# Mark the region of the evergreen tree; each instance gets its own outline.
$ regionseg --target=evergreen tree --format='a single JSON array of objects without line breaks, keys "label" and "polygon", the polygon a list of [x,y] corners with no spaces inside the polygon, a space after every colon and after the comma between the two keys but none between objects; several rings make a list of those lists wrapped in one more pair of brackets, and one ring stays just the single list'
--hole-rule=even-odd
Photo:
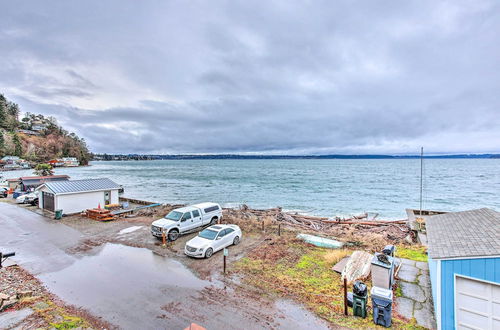
[{"label": "evergreen tree", "polygon": [[14,155],[20,157],[22,156],[22,147],[21,142],[17,133],[14,133],[13,135],[14,151]]},{"label": "evergreen tree", "polygon": [[0,127],[6,127],[7,113],[7,102],[3,95],[1,93],[0,96]]},{"label": "evergreen tree", "polygon": [[16,103],[10,102],[8,104],[8,114],[13,117],[15,118],[16,122],[18,122],[19,118],[19,114],[20,112],[19,107]]},{"label": "evergreen tree", "polygon": [[3,132],[4,131],[0,130],[0,157],[3,157],[5,154],[5,142]]}]

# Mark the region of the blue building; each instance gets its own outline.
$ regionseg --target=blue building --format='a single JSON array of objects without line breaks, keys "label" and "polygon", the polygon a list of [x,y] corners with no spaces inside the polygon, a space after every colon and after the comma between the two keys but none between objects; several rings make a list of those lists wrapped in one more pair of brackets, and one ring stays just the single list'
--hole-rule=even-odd
[{"label": "blue building", "polygon": [[436,320],[438,329],[500,329],[500,213],[490,209],[485,208],[469,211],[449,213],[427,217],[426,226],[428,242],[429,265]]}]

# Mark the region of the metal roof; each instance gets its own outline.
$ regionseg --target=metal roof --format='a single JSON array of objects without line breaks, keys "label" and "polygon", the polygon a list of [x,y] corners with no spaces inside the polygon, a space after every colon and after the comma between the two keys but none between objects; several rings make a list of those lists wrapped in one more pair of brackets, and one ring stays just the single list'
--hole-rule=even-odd
[{"label": "metal roof", "polygon": [[431,216],[426,219],[426,228],[428,239],[428,252],[430,257],[434,259],[456,258],[465,257],[500,256],[500,213],[491,209],[485,208],[474,210],[448,213],[440,215]]},{"label": "metal roof", "polygon": [[74,180],[65,181],[47,182],[37,189],[41,189],[41,187],[46,187],[50,190],[55,194],[64,194],[95,191],[108,190],[118,189],[121,187],[111,180],[107,178],[102,178],[98,179],[94,179]]}]

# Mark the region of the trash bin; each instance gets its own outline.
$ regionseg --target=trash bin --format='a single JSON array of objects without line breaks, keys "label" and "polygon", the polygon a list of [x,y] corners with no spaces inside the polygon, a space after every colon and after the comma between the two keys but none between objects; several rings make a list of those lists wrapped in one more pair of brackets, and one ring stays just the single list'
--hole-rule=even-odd
[{"label": "trash bin", "polygon": [[393,245],[386,245],[382,251],[382,253],[383,253],[389,256],[394,257],[395,251],[395,246]]},{"label": "trash bin", "polygon": [[355,316],[359,316],[365,318],[366,318],[367,314],[367,289],[366,285],[362,282],[360,281],[356,281],[353,287],[353,315]]},{"label": "trash bin", "polygon": [[55,210],[55,218],[56,220],[60,220],[61,219],[63,214],[63,210],[59,209],[57,210]]},{"label": "trash bin", "polygon": [[[373,286],[388,289],[392,289],[393,282],[394,268],[394,258],[381,253],[376,253],[372,260],[371,264],[372,282]],[[387,261],[387,262],[380,261],[382,260]],[[381,260],[379,260],[379,255],[380,257]]]},{"label": "trash bin", "polygon": [[393,294],[392,290],[377,287],[373,286],[371,291],[371,295],[373,312],[373,320],[376,325],[381,325],[385,327],[390,327],[392,323],[392,308]]}]

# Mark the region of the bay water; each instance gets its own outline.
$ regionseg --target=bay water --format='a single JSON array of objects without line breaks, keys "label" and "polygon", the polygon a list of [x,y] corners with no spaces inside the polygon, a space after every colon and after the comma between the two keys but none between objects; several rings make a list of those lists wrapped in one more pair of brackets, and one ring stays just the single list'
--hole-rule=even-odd
[{"label": "bay water", "polygon": [[[125,188],[125,196],[154,202],[171,203],[192,203],[208,201],[217,202],[224,206],[236,206],[246,204],[253,208],[267,208],[279,206],[286,210],[321,216],[347,216],[364,212],[379,213],[379,219],[406,219],[405,208],[419,208],[420,178],[420,159],[233,159],[229,160],[213,159],[196,160],[114,161],[97,161],[86,167],[68,168],[56,168],[56,174],[67,174],[73,179],[96,178],[110,178]],[[484,207],[500,210],[500,159],[425,159],[423,170],[423,205],[425,209],[456,211]],[[7,178],[33,175],[31,169],[0,173]]]}]

